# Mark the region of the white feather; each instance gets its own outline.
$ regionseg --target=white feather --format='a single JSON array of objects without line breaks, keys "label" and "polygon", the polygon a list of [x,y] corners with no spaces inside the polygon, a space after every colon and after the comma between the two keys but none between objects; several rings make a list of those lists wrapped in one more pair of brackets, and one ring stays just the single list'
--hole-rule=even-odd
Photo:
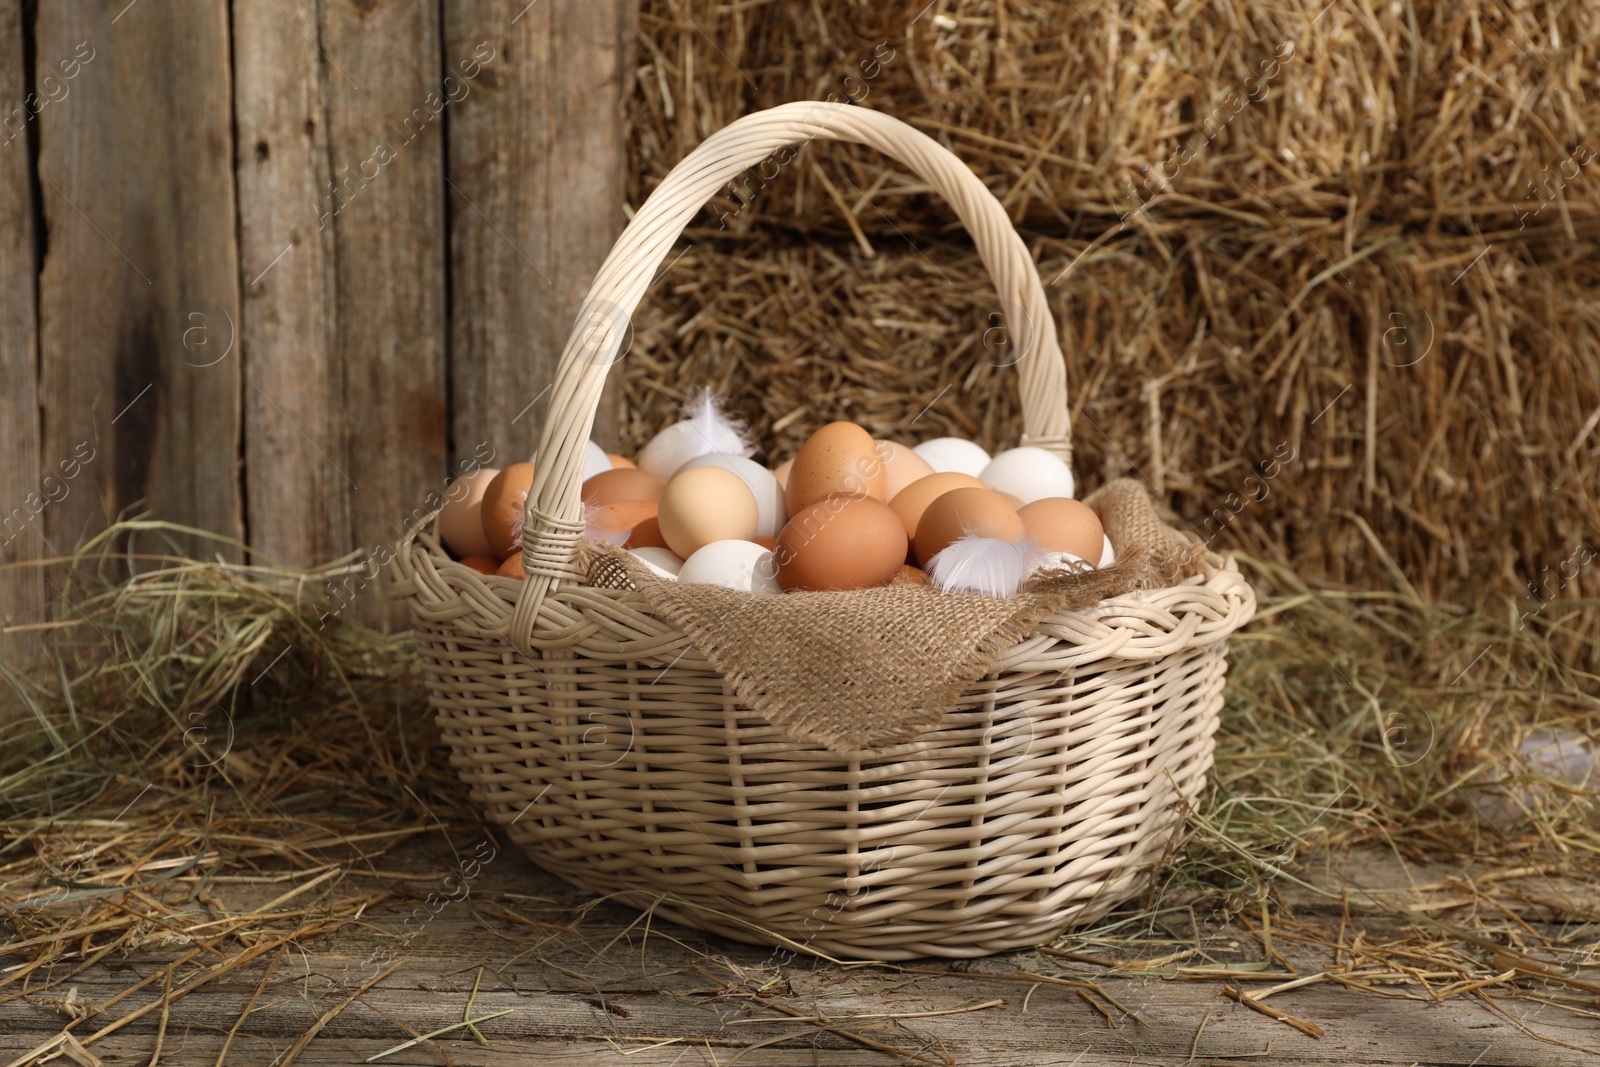
[{"label": "white feather", "polygon": [[927,567],[934,584],[942,590],[953,592],[973,592],[995,597],[1012,597],[1045,553],[1028,540],[1019,543],[993,538],[968,536],[954,542],[932,558]]},{"label": "white feather", "polygon": [[717,453],[742,456],[748,458],[755,451],[745,438],[746,426],[744,422],[723,412],[720,401],[710,388],[702,388],[701,395],[685,409],[690,421],[695,424],[711,447],[701,454]]}]

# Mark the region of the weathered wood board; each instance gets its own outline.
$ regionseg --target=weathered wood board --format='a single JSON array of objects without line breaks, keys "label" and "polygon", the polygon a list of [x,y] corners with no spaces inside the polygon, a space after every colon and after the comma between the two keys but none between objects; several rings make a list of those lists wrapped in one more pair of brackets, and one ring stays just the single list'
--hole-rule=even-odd
[{"label": "weathered wood board", "polygon": [[[12,516],[0,563],[67,552],[136,502],[157,518],[244,540],[270,561],[299,567],[386,545],[433,503],[457,461],[520,458],[532,451],[543,415],[539,404],[582,293],[624,221],[624,100],[635,0],[543,5],[491,0],[444,5],[318,0],[189,0],[32,5],[0,4],[0,94],[11,108],[0,165],[0,268],[13,283],[0,300],[0,435],[9,463],[0,478],[0,517]],[[0,619],[33,626],[46,619],[51,593],[38,570],[0,570]],[[382,575],[359,590],[368,617],[384,616]],[[236,549],[179,536],[178,549],[235,558]]]},{"label": "weathered wood board", "polygon": [[[46,235],[38,292],[43,465],[48,467],[91,449],[75,491],[44,512],[51,547],[62,552],[129,506],[141,501],[157,517],[238,538],[245,533],[239,466],[241,360],[233,333],[239,314],[227,0],[181,0],[158,4],[105,1],[37,6],[35,75],[51,73],[63,90],[38,113],[38,175]],[[208,545],[204,554],[237,555],[223,546]]]},{"label": "weathered wood board", "polygon": [[301,565],[338,557],[353,548],[344,438],[343,355],[336,345],[336,253],[330,213],[327,91],[344,86],[305,31],[317,31],[319,0],[238,0],[233,7],[234,82],[236,101],[242,310],[239,341],[245,354],[244,453],[251,546],[269,558]]},{"label": "weathered wood board", "polygon": [[[550,384],[579,303],[622,226],[625,177],[618,148],[624,144],[624,91],[634,0],[528,4],[526,0],[469,0],[445,8],[446,75],[455,78],[461,98],[450,118],[449,157],[453,454],[458,462],[493,447],[497,464],[529,458],[538,442]],[[595,437],[609,445],[610,412],[600,412]]]},{"label": "weathered wood board", "polygon": [[[320,44],[327,61],[330,190],[323,207],[334,234],[336,294],[335,348],[342,362],[339,473],[345,479],[351,546],[375,553],[399,536],[421,497],[445,485],[447,436],[444,157],[448,105],[441,68],[439,7],[402,3],[322,4]],[[391,615],[398,622],[404,613],[394,606]]]},{"label": "weathered wood board", "polygon": [[[0,292],[0,455],[6,458],[0,466],[0,627],[36,622],[42,617],[45,604],[43,575],[39,571],[6,566],[44,557],[43,510],[74,487],[53,469],[48,487],[40,478],[37,327],[36,318],[34,205],[29,161],[31,109],[27,104],[22,0],[0,1],[0,100],[20,102],[0,116],[0,278],[7,280]],[[21,635],[0,638],[0,649],[19,663],[31,658],[32,642]]]},{"label": "weathered wood board", "polygon": [[[439,908],[417,906],[441,889],[453,862],[449,842],[438,839],[384,857],[381,875],[327,883],[327,897],[388,888],[396,898],[367,910],[359,926],[291,946],[263,986],[264,959],[170,1005],[159,1062],[175,1067],[212,1063],[259,987],[260,997],[231,1040],[227,1063],[266,1064],[285,1054],[314,1024],[395,960],[403,964],[328,1021],[294,1061],[302,1065],[354,1065],[422,1034],[460,1023],[470,1001],[473,1018],[510,1012],[480,1024],[487,1046],[459,1029],[378,1060],[396,1065],[629,1064],[861,1065],[906,1062],[904,1052],[976,1066],[1155,1064],[1392,1065],[1573,1065],[1593,1063],[1593,1055],[1532,1038],[1515,1022],[1468,995],[1433,1004],[1317,985],[1279,994],[1269,1003],[1327,1031],[1317,1040],[1225,999],[1222,979],[1176,980],[1114,972],[1025,952],[972,962],[924,961],[853,970],[721,940],[600,904],[582,918],[579,938],[566,929],[583,897],[508,850],[486,863],[465,898]],[[70,1010],[61,989],[0,1004],[0,1062],[8,1062],[58,1033]],[[1351,908],[1374,938],[1400,932],[1370,902],[1461,871],[1401,869],[1389,858],[1368,855],[1344,868],[1377,893],[1351,892]],[[72,981],[73,1004],[100,1003],[129,988],[182,949],[102,962]],[[1542,1035],[1579,1046],[1600,1048],[1600,1024],[1522,999],[1507,1003]],[[161,1027],[160,1011],[153,1011],[92,1047],[106,1063],[148,1063]],[[1243,928],[1218,925],[1202,931],[1203,959],[1239,964],[1260,958],[1260,946]],[[1070,987],[1049,982],[1061,976],[1092,979],[1142,1020],[1120,1017],[1115,1027]],[[235,910],[265,903],[284,888],[211,884],[206,891]],[[1328,961],[1322,950],[1286,939],[1277,949],[1301,974],[1314,974]],[[1337,899],[1290,892],[1284,902],[1303,919],[1338,914]],[[153,985],[121,1001],[110,1018],[157,999]],[[101,1016],[72,1028],[85,1037],[106,1021]],[[899,1048],[897,1056],[863,1042]]]}]

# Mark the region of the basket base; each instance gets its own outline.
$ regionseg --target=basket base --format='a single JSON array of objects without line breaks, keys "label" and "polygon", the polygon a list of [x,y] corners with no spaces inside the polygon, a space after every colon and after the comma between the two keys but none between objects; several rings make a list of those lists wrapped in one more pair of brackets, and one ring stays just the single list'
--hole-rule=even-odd
[{"label": "basket base", "polygon": [[1167,832],[1145,838],[1142,861],[1130,855],[1092,898],[1047,899],[1024,903],[1011,894],[974,900],[934,921],[919,904],[909,903],[899,923],[877,911],[851,911],[837,893],[818,893],[814,906],[787,896],[764,909],[744,906],[742,914],[670,892],[639,891],[637,871],[607,878],[586,862],[573,865],[551,861],[547,840],[513,831],[511,837],[536,865],[579,889],[604,895],[607,900],[687,927],[749,945],[769,946],[782,956],[810,955],[838,962],[899,961],[922,958],[969,959],[1046,944],[1068,929],[1094,923],[1149,889],[1156,860],[1180,827],[1174,823]]}]

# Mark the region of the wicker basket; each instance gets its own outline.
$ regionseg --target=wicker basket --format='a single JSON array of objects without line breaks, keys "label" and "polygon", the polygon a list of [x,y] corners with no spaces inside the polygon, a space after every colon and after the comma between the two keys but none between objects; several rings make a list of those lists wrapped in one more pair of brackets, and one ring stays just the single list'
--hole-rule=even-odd
[{"label": "wicker basket", "polygon": [[1207,776],[1224,684],[1226,637],[1252,615],[1254,596],[1231,562],[1208,554],[1201,576],[1054,616],[1002,656],[942,721],[910,744],[846,757],[787,738],[745,706],[689,639],[651,611],[638,592],[590,586],[577,566],[583,453],[607,369],[622,349],[628,319],[681,230],[717,189],[778,151],[819,137],[873,145],[921,176],[957,209],[993,277],[1016,344],[1027,442],[1069,456],[1064,364],[1037,271],[999,203],[957,158],[926,136],[883,114],[852,106],[802,102],[747,116],[710,137],[672,171],[630,222],[593,282],[557,373],[524,535],[525,582],[482,576],[448,559],[429,517],[410,532],[398,557],[398,595],[408,599],[438,725],[475,803],[541,866],[584,888],[733,939],[849,958],[970,957],[1042,943],[1070,924],[1092,921],[1141,891]]}]

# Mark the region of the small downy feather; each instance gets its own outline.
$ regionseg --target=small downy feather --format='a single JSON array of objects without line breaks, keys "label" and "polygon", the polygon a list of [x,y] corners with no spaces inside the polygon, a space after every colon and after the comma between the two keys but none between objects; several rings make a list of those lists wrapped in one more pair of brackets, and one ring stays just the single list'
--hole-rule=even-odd
[{"label": "small downy feather", "polygon": [[697,398],[684,409],[689,421],[694,424],[709,446],[704,454],[729,454],[749,458],[754,452],[754,448],[747,441],[745,435],[747,427],[744,422],[724,412],[720,400],[709,387],[704,387]]},{"label": "small downy feather", "polygon": [[1011,597],[1047,553],[1030,541],[1017,542],[969,535],[952,543],[930,560],[927,568],[936,587],[951,592],[972,592],[994,597]]},{"label": "small downy feather", "polygon": [[585,516],[585,537],[589,540],[619,546],[624,544],[632,532],[630,529],[614,530],[608,530],[593,523],[597,513],[603,509],[586,502],[584,506]]}]

